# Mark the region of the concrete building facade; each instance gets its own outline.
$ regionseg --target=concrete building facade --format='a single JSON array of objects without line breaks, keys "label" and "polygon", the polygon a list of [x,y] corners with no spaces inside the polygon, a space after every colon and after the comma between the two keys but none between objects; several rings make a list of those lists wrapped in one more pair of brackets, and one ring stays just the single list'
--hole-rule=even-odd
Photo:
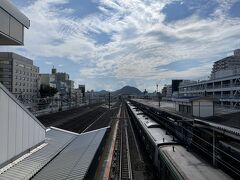
[{"label": "concrete building facade", "polygon": [[49,74],[39,74],[39,87],[40,89],[40,85],[53,87],[56,88],[56,87],[53,83],[55,80],[55,75]]},{"label": "concrete building facade", "polygon": [[215,62],[212,69],[212,74],[210,80],[200,81],[184,81],[180,83],[179,90],[179,96],[191,97],[194,96],[206,96],[215,98],[219,99],[218,103],[219,105],[234,108],[240,108],[240,61],[239,50],[234,51],[234,55]]},{"label": "concrete building facade", "polygon": [[0,52],[0,82],[11,92],[19,99],[25,103],[35,102],[37,98],[38,94],[38,83],[39,69],[37,66],[33,65],[33,61],[32,60],[19,55],[14,53],[4,52]]},{"label": "concrete building facade", "polygon": [[234,51],[234,55],[224,58],[218,61],[214,62],[211,74],[211,79],[216,79],[228,76],[230,76],[235,74],[239,74],[240,70],[240,49],[238,49]]},{"label": "concrete building facade", "polygon": [[173,100],[175,103],[175,110],[186,115],[188,115],[196,117],[207,117],[214,116],[214,99],[207,97],[196,97],[192,98],[173,98]]},{"label": "concrete building facade", "polygon": [[29,19],[16,8],[14,7],[10,1],[4,0],[0,0],[0,45],[23,45],[24,41],[24,27],[29,28],[30,24],[30,23]]},{"label": "concrete building facade", "polygon": [[74,92],[74,81],[70,80],[69,78],[69,74],[68,74],[64,72],[56,72],[58,71],[54,68],[53,67],[51,74],[39,74],[39,87],[42,85],[47,85],[56,88],[61,96],[64,97],[72,97]]},{"label": "concrete building facade", "polygon": [[166,88],[166,97],[172,97],[172,85],[167,85]]}]

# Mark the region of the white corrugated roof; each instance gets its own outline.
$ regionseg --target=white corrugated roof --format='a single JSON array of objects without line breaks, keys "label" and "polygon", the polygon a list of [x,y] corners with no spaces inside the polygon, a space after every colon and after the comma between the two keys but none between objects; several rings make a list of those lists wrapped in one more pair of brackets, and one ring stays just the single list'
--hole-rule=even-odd
[{"label": "white corrugated roof", "polygon": [[72,139],[76,137],[76,135],[75,135],[57,130],[51,130],[46,133],[46,141],[47,145],[43,148],[29,156],[23,160],[0,175],[0,180],[17,179],[28,179],[30,178],[57,155]]},{"label": "white corrugated roof", "polygon": [[67,179],[83,179],[85,176],[89,168],[101,142],[108,128],[104,128],[82,134],[77,134],[59,129],[55,128],[50,128],[46,133],[46,142],[44,142],[48,144],[41,149],[24,159],[20,162],[1,174],[0,175],[0,180],[27,179]]},{"label": "white corrugated roof", "polygon": [[84,179],[93,160],[101,142],[105,134],[107,129],[103,127],[103,129],[82,134],[77,136],[63,151],[46,166],[38,173],[36,175],[33,179],[36,180],[46,180],[50,179],[52,180],[57,179],[55,180],[76,179]]}]

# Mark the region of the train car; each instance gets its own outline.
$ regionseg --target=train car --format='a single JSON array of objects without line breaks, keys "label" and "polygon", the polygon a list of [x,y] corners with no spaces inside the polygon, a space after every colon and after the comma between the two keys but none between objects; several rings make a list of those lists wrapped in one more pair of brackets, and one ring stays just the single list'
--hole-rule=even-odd
[{"label": "train car", "polygon": [[128,102],[128,106],[133,117],[134,124],[136,125],[138,133],[139,133],[149,156],[153,163],[153,164],[157,171],[156,175],[163,180],[178,180],[184,179],[195,180],[204,180],[208,179],[215,180],[221,179],[226,180],[233,179],[222,171],[213,167],[206,162],[198,156],[192,152],[187,151],[185,147],[178,143],[174,137],[168,133],[157,123],[147,116],[140,110]]},{"label": "train car", "polygon": [[163,180],[183,180],[187,179],[192,180],[228,180],[232,179],[232,178],[219,169],[215,168],[210,165],[204,160],[192,152],[187,151],[186,148],[180,145],[165,145],[160,147],[159,148],[159,161],[158,161],[160,169],[158,169],[160,175],[160,179]]},{"label": "train car", "polygon": [[[143,113],[141,110],[139,110],[130,104],[128,104],[129,107],[131,111],[134,116],[134,124],[136,125],[138,132],[141,137],[142,141],[150,159],[153,161],[153,165],[154,165],[156,169],[159,169],[158,156],[159,152],[158,151],[159,146],[166,145],[170,145],[170,144],[174,145],[178,144],[178,143],[175,138],[171,135],[165,130],[157,123],[145,115]],[[159,172],[155,173],[159,176]]]}]

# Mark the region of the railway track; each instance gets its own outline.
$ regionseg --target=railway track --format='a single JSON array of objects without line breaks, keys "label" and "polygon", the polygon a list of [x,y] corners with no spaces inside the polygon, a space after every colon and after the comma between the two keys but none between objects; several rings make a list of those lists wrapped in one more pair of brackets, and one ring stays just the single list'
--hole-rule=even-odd
[{"label": "railway track", "polygon": [[119,103],[116,103],[112,108],[110,111],[107,107],[99,106],[90,106],[71,110],[52,114],[43,116],[38,119],[46,126],[54,126],[62,129],[67,130],[78,133],[81,133],[90,131],[109,126],[113,117],[115,114],[119,106]]},{"label": "railway track", "polygon": [[121,140],[120,163],[120,178],[118,179],[125,180],[129,180],[133,179],[132,175],[131,160],[130,155],[130,151],[128,137],[127,127],[126,114],[126,109],[124,109],[123,114],[123,118],[121,124]]},{"label": "railway track", "polygon": [[111,172],[110,179],[119,180],[132,180],[133,178],[132,173],[131,160],[129,144],[128,137],[127,125],[126,116],[127,111],[126,110],[125,105],[122,104],[121,107],[121,111],[119,119],[119,124],[116,141],[115,144],[114,155],[112,163],[112,167]]}]

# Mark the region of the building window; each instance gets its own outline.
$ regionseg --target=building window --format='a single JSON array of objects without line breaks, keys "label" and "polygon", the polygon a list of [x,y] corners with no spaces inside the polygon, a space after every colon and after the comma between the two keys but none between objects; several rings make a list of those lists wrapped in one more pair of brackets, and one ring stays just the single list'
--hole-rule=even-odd
[{"label": "building window", "polygon": [[5,72],[10,72],[10,69],[4,68],[0,68],[0,71]]},{"label": "building window", "polygon": [[9,83],[11,82],[5,81],[3,82],[2,83],[2,84],[7,85],[11,84]]},{"label": "building window", "polygon": [[11,78],[13,76],[4,74],[2,75],[0,75],[0,78]]},{"label": "building window", "polygon": [[10,64],[10,61],[5,60],[1,61],[0,59],[0,64]]}]

